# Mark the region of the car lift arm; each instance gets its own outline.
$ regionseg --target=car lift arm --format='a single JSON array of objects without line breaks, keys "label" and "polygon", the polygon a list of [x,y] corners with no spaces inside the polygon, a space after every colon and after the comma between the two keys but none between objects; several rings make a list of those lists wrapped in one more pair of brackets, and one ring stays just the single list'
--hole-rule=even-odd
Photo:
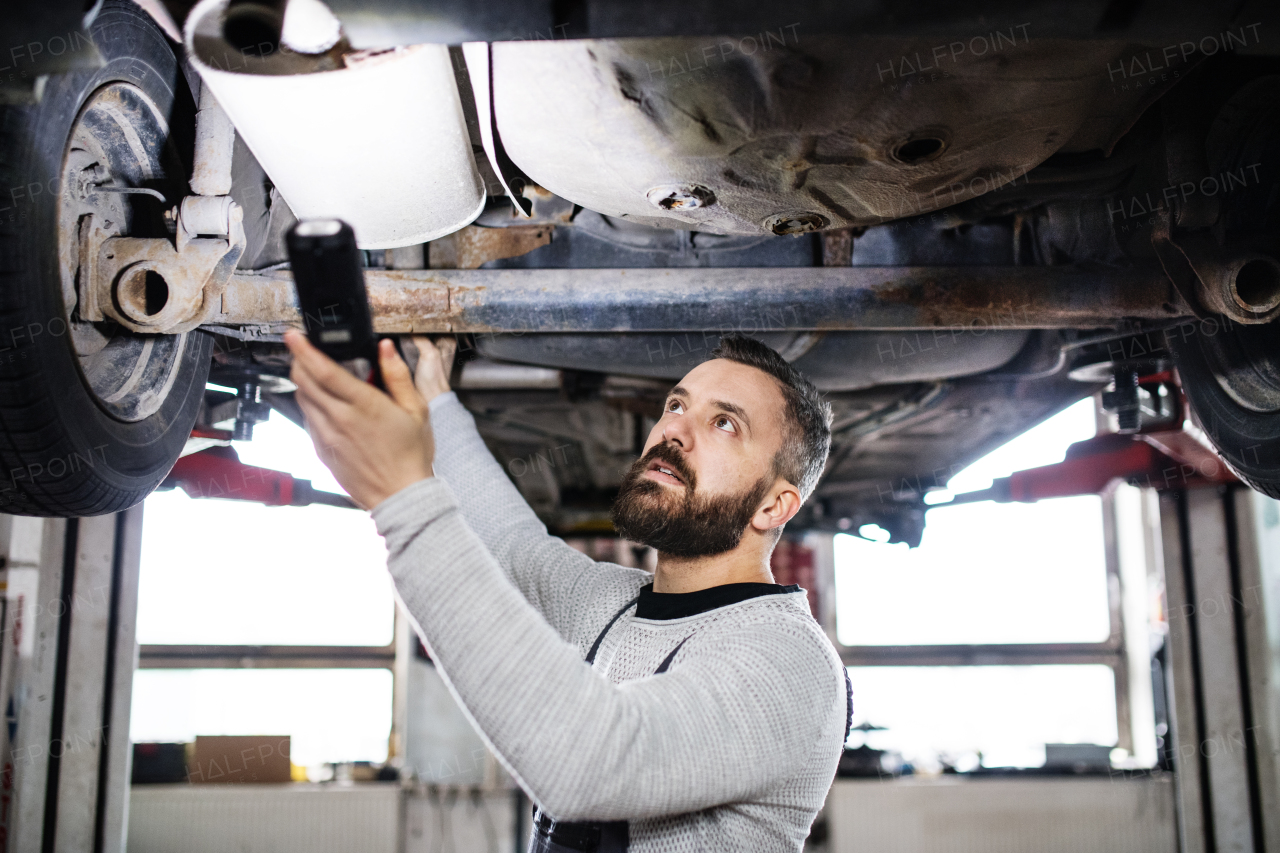
[{"label": "car lift arm", "polygon": [[995,479],[989,488],[957,495],[950,501],[933,504],[930,508],[990,500],[1000,502],[1034,502],[1042,499],[1102,493],[1116,479],[1162,490],[1183,488],[1211,483],[1231,483],[1239,481],[1220,460],[1186,433],[1178,430],[1137,435],[1105,434],[1070,445],[1062,462],[1016,472],[1007,477]]},{"label": "car lift arm", "polygon": [[304,506],[319,504],[345,508],[360,508],[347,496],[315,489],[309,480],[295,478],[288,473],[244,464],[240,461],[234,447],[217,446],[180,458],[159,488],[163,489],[180,488],[192,498],[217,498],[261,503],[268,506]]}]

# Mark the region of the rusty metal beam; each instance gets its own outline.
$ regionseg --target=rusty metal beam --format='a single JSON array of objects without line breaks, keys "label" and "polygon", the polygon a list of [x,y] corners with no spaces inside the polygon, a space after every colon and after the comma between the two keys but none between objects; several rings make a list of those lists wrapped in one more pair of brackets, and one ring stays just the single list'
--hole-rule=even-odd
[{"label": "rusty metal beam", "polygon": [[[368,270],[365,277],[378,333],[437,332],[626,332],[721,329],[808,329],[831,330],[969,328],[1117,328],[1125,320],[1167,320],[1192,313],[1159,269],[1091,270],[1065,267],[868,267],[476,270]],[[235,275],[223,295],[222,311],[210,317],[210,325],[259,327],[262,332],[300,323],[289,272],[277,271],[265,275]]]}]

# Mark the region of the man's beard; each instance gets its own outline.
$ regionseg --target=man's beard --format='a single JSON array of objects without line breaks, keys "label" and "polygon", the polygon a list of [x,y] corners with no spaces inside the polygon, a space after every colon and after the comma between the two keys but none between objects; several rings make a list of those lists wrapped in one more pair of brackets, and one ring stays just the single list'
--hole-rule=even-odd
[{"label": "man's beard", "polygon": [[[742,494],[705,497],[696,495],[696,478],[677,449],[665,444],[658,444],[634,463],[625,477],[611,512],[614,528],[623,538],[650,546],[662,554],[689,558],[725,553],[737,546],[769,487],[769,480],[763,477]],[[685,495],[668,494],[669,489],[643,475],[654,460],[660,461],[677,473],[685,485]]]}]

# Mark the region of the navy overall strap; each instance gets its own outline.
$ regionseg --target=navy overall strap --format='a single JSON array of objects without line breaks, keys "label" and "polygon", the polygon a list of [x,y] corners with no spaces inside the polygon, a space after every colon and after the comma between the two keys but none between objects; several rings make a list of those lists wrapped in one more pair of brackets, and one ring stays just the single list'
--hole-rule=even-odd
[{"label": "navy overall strap", "polygon": [[595,640],[586,656],[585,660],[589,665],[593,663],[599,648],[603,640],[609,631],[613,626],[624,614],[630,608],[638,604],[641,597],[637,596],[622,607],[610,620]]},{"label": "navy overall strap", "polygon": [[845,681],[847,705],[846,706],[846,718],[845,741],[847,743],[852,727],[852,722],[854,709],[853,702],[853,691],[849,674],[847,668],[844,668],[844,677]]},{"label": "navy overall strap", "polygon": [[[575,850],[590,853],[625,853],[629,848],[629,823],[625,821],[597,822],[567,822],[555,821],[534,805],[533,812],[534,829],[530,837],[528,853],[570,853]],[[618,620],[641,599],[637,596],[616,612],[596,638],[585,659],[588,664],[592,664],[605,637]],[[692,635],[689,635],[674,648],[661,663],[654,674],[665,673],[682,647]]]}]

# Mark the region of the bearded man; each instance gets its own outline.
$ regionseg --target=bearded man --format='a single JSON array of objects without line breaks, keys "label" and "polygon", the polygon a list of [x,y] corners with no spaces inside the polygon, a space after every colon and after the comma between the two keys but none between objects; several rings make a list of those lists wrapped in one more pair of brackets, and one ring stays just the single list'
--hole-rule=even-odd
[{"label": "bearded man", "polygon": [[387,395],[354,378],[295,333],[287,335],[298,397],[318,452],[358,504],[370,508],[389,549],[388,565],[403,603],[455,697],[494,751],[537,805],[530,852],[571,851],[800,851],[833,778],[852,712],[847,676],[834,649],[811,615],[803,589],[773,583],[769,558],[781,532],[813,490],[829,451],[831,413],[814,388],[772,349],[742,336],[730,336],[671,390],[640,458],[627,473],[612,513],[618,534],[658,550],[656,573],[596,562],[548,534],[481,440],[472,417],[449,390],[446,358],[423,338],[416,382],[387,340],[379,352]]}]

